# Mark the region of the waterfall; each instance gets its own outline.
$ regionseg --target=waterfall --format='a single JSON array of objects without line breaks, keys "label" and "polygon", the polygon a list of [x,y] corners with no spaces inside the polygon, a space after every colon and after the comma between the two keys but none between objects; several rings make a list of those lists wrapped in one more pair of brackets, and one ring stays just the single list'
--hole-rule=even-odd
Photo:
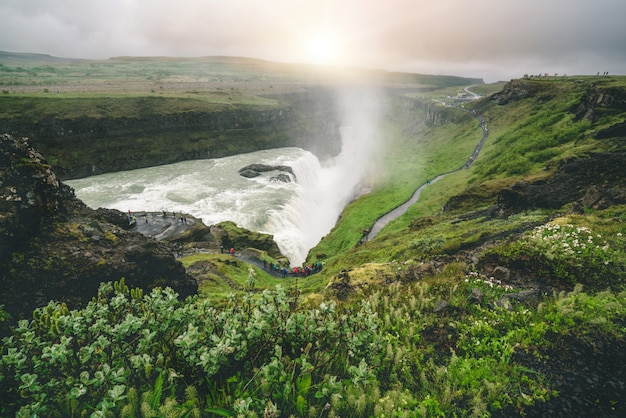
[{"label": "waterfall", "polygon": [[[304,261],[309,250],[332,229],[345,206],[361,192],[363,181],[373,170],[372,160],[376,153],[375,117],[372,97],[351,91],[338,94],[343,109],[342,150],[338,156],[322,163],[310,152],[294,147],[271,149],[217,159],[195,160],[160,166],[100,175],[65,182],[75,189],[76,196],[93,208],[103,207],[135,212],[169,212],[186,213],[198,218],[208,225],[230,220],[249,230],[272,234],[279,247],[293,265],[299,265]],[[265,173],[252,179],[239,176],[239,169],[254,163],[291,166],[295,174],[295,182],[285,183],[271,180],[272,173]]]}]

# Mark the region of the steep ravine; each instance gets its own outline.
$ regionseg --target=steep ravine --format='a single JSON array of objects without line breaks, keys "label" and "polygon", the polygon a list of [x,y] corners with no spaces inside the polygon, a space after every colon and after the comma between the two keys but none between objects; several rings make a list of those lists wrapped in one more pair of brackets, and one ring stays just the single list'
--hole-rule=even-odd
[{"label": "steep ravine", "polygon": [[319,87],[300,92],[274,96],[275,105],[232,104],[220,105],[162,97],[128,97],[123,100],[62,98],[0,98],[0,104],[6,109],[13,109],[0,118],[0,131],[18,137],[28,137],[36,148],[46,157],[61,180],[80,178],[97,174],[167,164],[190,159],[216,158],[275,147],[296,146],[309,150],[321,158],[336,155],[340,150],[339,124],[334,93],[331,89]]}]

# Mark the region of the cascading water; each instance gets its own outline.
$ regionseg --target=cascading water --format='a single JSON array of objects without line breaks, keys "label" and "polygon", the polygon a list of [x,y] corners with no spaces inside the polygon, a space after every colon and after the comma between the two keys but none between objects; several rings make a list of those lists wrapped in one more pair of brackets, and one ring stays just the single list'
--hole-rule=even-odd
[{"label": "cascading water", "polygon": [[[294,147],[266,150],[217,159],[189,161],[167,165],[101,175],[65,182],[75,189],[77,197],[93,208],[103,207],[135,212],[166,212],[188,213],[210,225],[229,220],[247,229],[272,234],[279,247],[293,265],[299,265],[304,261],[309,250],[332,229],[345,205],[358,195],[363,180],[371,167],[371,157],[375,154],[373,145],[372,114],[363,111],[363,99],[352,103],[345,94],[343,106],[346,110],[342,119],[350,125],[341,129],[342,139],[342,152],[335,158],[323,164],[310,152]],[[288,183],[270,180],[276,173],[266,173],[251,179],[240,176],[239,169],[254,163],[291,166],[295,174],[295,181]]]}]

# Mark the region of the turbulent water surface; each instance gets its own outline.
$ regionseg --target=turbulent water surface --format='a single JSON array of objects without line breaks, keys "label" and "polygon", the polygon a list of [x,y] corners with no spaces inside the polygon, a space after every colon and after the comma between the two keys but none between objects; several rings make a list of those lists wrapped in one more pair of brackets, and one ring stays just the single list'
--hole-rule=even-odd
[{"label": "turbulent water surface", "polygon": [[[331,229],[344,206],[354,194],[353,190],[360,180],[356,174],[352,180],[341,168],[341,155],[324,168],[314,155],[299,148],[279,148],[217,159],[197,160],[161,166],[100,175],[65,182],[75,189],[77,197],[93,208],[102,207],[134,212],[149,211],[162,211],[187,213],[201,219],[208,225],[228,220],[250,230],[273,234],[282,252],[289,257],[292,264],[302,264],[309,249],[313,246]],[[270,180],[274,176],[282,172],[268,172],[251,179],[240,176],[238,170],[252,163],[292,166],[295,176],[290,183]]]},{"label": "turbulent water surface", "polygon": [[[293,265],[299,265],[304,261],[309,250],[330,231],[346,204],[360,193],[365,178],[374,174],[378,152],[377,122],[381,96],[377,88],[351,86],[336,89],[342,148],[341,154],[323,164],[311,153],[299,148],[279,148],[217,159],[197,160],[162,166],[101,175],[66,182],[76,190],[76,195],[92,208],[104,207],[127,211],[162,211],[187,213],[201,219],[208,225],[228,220],[250,230],[273,234],[277,244]],[[254,163],[291,166],[296,177],[289,183],[270,180],[279,172],[272,172],[250,179],[240,176],[238,172],[241,168]]]}]

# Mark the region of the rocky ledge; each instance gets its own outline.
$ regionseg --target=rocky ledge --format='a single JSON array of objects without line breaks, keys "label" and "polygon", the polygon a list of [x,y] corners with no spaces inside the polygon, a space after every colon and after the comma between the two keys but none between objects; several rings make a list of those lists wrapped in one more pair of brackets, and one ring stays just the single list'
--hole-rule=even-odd
[{"label": "rocky ledge", "polygon": [[296,178],[295,174],[290,166],[278,165],[278,166],[262,164],[251,164],[240,169],[239,172],[240,175],[247,178],[253,178],[259,176],[263,172],[268,172],[277,171],[289,173],[289,175],[287,174],[281,173],[269,179],[273,181],[290,182],[291,180],[290,174],[294,179]]},{"label": "rocky ledge", "polygon": [[76,198],[72,189],[59,181],[42,155],[32,147],[27,139],[0,135],[0,305],[15,318],[29,317],[34,308],[42,306],[53,300],[63,302],[72,308],[86,304],[96,294],[100,283],[124,278],[129,286],[147,289],[169,286],[183,297],[197,293],[197,283],[174,258],[170,247],[128,229],[128,217],[119,211],[103,209],[92,210]]},{"label": "rocky ledge", "polygon": [[521,182],[501,191],[498,196],[498,207],[501,212],[507,214],[515,213],[534,208],[550,208],[557,209],[569,203],[575,202],[582,208],[604,209],[613,205],[626,203],[626,178],[622,169],[626,166],[626,152],[616,152],[614,153],[602,153],[592,154],[587,158],[565,160],[561,162],[555,174],[546,180],[538,181],[532,183]]}]

